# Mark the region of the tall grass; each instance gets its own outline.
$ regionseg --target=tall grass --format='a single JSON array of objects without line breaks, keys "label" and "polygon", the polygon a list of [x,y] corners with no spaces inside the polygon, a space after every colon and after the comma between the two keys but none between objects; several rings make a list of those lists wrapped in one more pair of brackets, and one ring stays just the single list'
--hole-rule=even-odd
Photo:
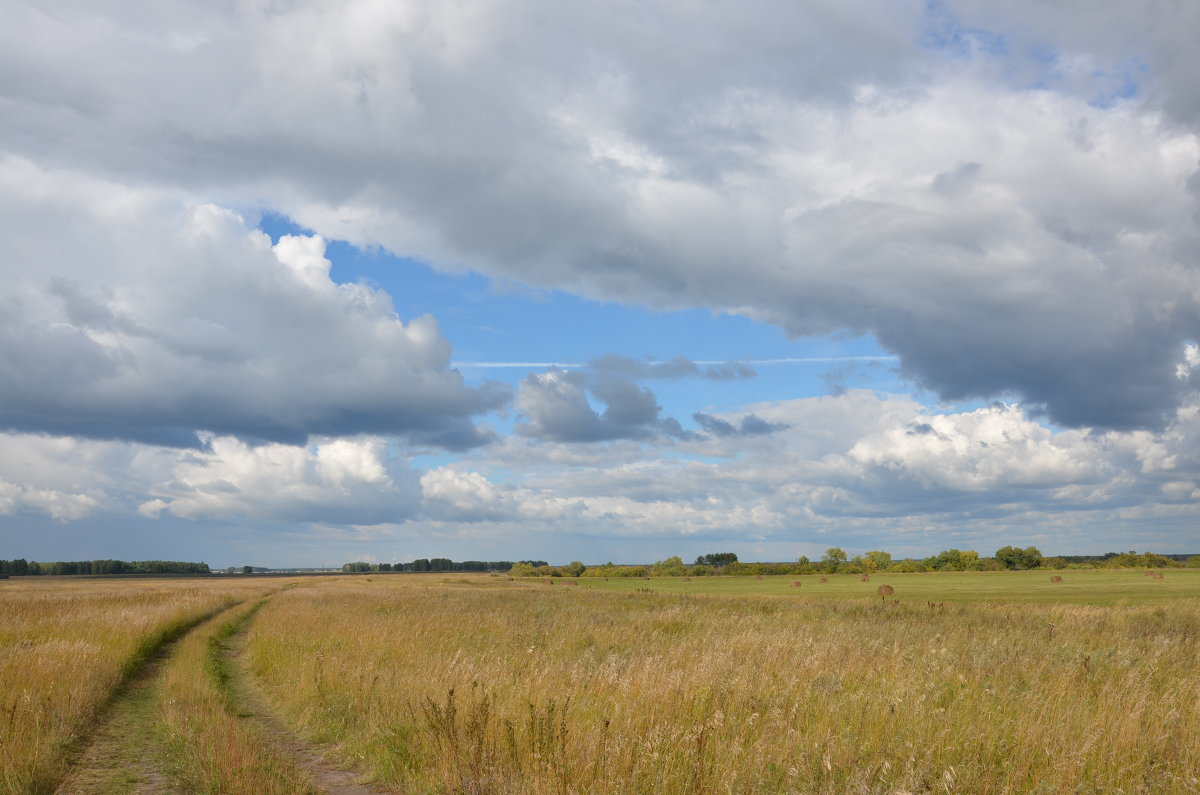
[{"label": "tall grass", "polygon": [[205,623],[183,639],[164,672],[161,686],[160,707],[168,772],[186,792],[271,794],[286,795],[316,791],[309,775],[256,724],[240,715],[229,685],[230,672],[223,642],[240,630],[259,605],[238,605]]},{"label": "tall grass", "polygon": [[1126,607],[880,602],[877,596],[848,600],[607,592],[461,580],[439,583],[398,578],[338,581],[281,594],[266,605],[250,631],[250,661],[273,702],[308,739],[334,746],[383,784],[408,791],[521,792],[713,792],[1078,791],[1173,792],[1200,790],[1200,681],[1195,674],[1200,642],[1200,600]]},{"label": "tall grass", "polygon": [[137,581],[54,580],[34,582],[6,581],[0,588],[0,736],[0,792],[31,793],[52,791],[64,774],[71,750],[91,725],[117,688],[162,642],[198,620],[263,589],[227,583],[174,580]]}]

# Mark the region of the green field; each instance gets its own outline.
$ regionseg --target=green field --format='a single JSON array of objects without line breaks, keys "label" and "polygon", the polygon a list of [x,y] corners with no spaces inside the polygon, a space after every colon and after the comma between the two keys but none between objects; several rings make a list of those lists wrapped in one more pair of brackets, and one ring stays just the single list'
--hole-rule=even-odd
[{"label": "green field", "polygon": [[[676,594],[753,595],[777,595],[795,598],[878,599],[876,588],[887,583],[897,591],[892,598],[904,601],[965,602],[1031,602],[1047,604],[1078,604],[1101,605],[1136,604],[1189,597],[1200,598],[1200,569],[1163,569],[1163,579],[1153,579],[1142,570],[1038,570],[1018,572],[938,572],[870,575],[869,582],[862,582],[860,575],[828,575],[824,584],[819,576],[708,577],[614,578],[579,578],[579,586],[603,590],[634,591],[641,589]],[[1054,575],[1063,577],[1063,582],[1050,582]],[[555,586],[563,585],[566,580],[557,577]],[[544,586],[544,580],[532,581]]]}]

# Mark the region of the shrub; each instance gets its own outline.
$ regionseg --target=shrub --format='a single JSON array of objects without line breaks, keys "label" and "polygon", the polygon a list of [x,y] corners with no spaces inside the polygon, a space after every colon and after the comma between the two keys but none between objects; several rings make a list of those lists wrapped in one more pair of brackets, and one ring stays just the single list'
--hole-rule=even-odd
[{"label": "shrub", "polygon": [[1162,568],[1180,565],[1170,559],[1147,551],[1139,555],[1131,551],[1110,557],[1102,564],[1106,568]]},{"label": "shrub", "polygon": [[619,566],[610,562],[600,566],[589,567],[583,572],[581,576],[588,577],[600,577],[604,578],[617,577],[642,577],[650,575],[648,567],[642,566]]},{"label": "shrub", "polygon": [[894,573],[913,573],[926,571],[925,566],[919,561],[911,559],[905,559],[890,565],[886,571]]},{"label": "shrub", "polygon": [[735,562],[728,565],[723,568],[723,573],[736,576],[752,576],[761,573],[761,569],[760,564],[751,564],[739,562]]},{"label": "shrub", "polygon": [[687,568],[679,556],[673,556],[657,562],[653,565],[651,573],[654,577],[669,576],[682,576],[687,574]]}]

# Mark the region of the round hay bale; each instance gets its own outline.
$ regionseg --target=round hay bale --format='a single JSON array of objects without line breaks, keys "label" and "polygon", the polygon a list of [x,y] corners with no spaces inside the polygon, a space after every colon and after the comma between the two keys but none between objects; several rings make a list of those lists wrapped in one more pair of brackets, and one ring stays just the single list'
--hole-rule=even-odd
[{"label": "round hay bale", "polygon": [[1152,579],[1160,580],[1164,578],[1163,574],[1160,572],[1152,572],[1150,575]]},{"label": "round hay bale", "polygon": [[863,574],[860,579],[861,582],[869,582],[870,580],[869,575],[865,574]]},{"label": "round hay bale", "polygon": [[821,577],[819,581],[821,583],[826,583],[828,582],[828,578],[824,577]]},{"label": "round hay bale", "polygon": [[800,587],[802,586],[802,582],[800,581],[794,581],[791,583],[791,587]]},{"label": "round hay bale", "polygon": [[1062,576],[1058,575],[1053,575],[1055,576],[1051,576],[1050,581],[1053,582],[1063,582],[1063,580]]},{"label": "round hay bale", "polygon": [[892,586],[884,584],[879,586],[876,591],[881,597],[885,597],[894,595],[895,590]]}]

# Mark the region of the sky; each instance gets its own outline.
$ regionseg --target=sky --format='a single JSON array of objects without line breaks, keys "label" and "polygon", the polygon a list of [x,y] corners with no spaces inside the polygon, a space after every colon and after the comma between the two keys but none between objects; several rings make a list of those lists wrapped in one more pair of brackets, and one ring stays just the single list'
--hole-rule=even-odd
[{"label": "sky", "polygon": [[1035,545],[1047,555],[1115,551],[1200,552],[1200,98],[1194,42],[1200,6],[1163,1],[812,0],[802,3],[305,0],[235,0],[190,4],[120,0],[7,0],[0,35],[0,559],[200,559],[212,565],[323,566],[420,558],[644,562],[731,550],[745,560],[793,560],[835,547],[921,557],[943,550]]}]

